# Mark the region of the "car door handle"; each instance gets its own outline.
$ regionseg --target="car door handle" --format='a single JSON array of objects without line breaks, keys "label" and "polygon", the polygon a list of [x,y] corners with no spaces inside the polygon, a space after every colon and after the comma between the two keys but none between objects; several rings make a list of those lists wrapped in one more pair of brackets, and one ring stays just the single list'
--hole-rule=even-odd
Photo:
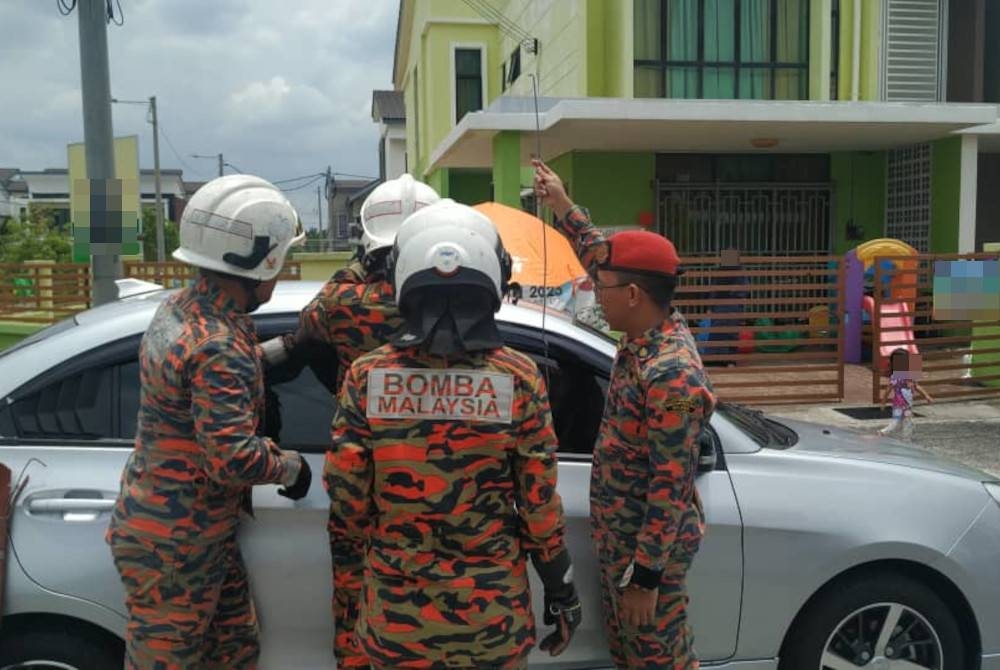
[{"label": "car door handle", "polygon": [[60,517],[63,522],[83,523],[96,521],[101,515],[110,512],[114,507],[116,500],[116,495],[93,489],[72,489],[67,490],[38,493],[28,498],[25,502],[25,508],[28,514],[43,517]]},{"label": "car door handle", "polygon": [[27,506],[30,513],[81,512],[102,512],[111,510],[114,506],[116,501],[112,499],[105,499],[95,498],[91,499],[73,498],[43,498],[30,500]]}]

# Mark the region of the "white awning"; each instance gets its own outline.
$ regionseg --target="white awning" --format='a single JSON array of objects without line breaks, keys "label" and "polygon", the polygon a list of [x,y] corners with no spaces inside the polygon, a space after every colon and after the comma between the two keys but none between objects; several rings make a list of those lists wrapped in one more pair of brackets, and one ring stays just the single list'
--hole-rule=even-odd
[{"label": "white awning", "polygon": [[[542,158],[550,159],[571,151],[648,152],[661,153],[820,153],[857,150],[879,150],[939,139],[956,131],[998,123],[998,106],[985,104],[945,103],[766,101],[717,101],[658,99],[542,99],[537,120],[532,99],[501,97],[488,110],[467,114],[432,152],[428,172],[441,167],[492,167],[492,140],[501,131],[521,131],[521,160],[526,164],[540,140]],[[536,122],[540,130],[536,138]]]}]

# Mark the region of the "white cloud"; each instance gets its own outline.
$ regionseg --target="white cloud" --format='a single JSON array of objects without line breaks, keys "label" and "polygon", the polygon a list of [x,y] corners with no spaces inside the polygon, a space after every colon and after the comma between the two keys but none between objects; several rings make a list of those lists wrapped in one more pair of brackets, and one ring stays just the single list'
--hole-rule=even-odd
[{"label": "white cloud", "polygon": [[[122,3],[125,24],[107,26],[112,95],[122,99],[144,99],[156,94],[161,125],[171,143],[161,142],[161,161],[164,168],[184,168],[185,177],[192,180],[214,176],[215,164],[189,155],[223,153],[227,161],[247,171],[275,180],[323,171],[329,164],[335,172],[373,175],[377,173],[377,128],[369,116],[372,88],[390,88],[398,0],[299,0],[289,3],[266,0],[131,0]],[[0,2],[0,95],[4,100],[4,114],[0,115],[0,166],[35,170],[66,165],[66,143],[80,141],[83,136],[77,15],[61,17],[54,2]],[[141,167],[152,167],[151,131],[143,106],[114,105],[113,118],[115,135],[139,135]],[[304,189],[294,194],[308,226],[315,217],[315,189]]]}]

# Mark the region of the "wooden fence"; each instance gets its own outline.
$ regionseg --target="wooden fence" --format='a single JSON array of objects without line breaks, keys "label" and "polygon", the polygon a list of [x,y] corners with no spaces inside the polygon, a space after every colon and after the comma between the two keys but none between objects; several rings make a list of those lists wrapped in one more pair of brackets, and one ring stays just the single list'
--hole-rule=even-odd
[{"label": "wooden fence", "polygon": [[[32,261],[20,264],[0,264],[0,319],[33,323],[52,323],[89,308],[91,304],[91,273],[89,263],[56,263],[49,261]],[[172,288],[190,285],[197,276],[197,270],[182,263],[174,262],[154,263],[128,261],[123,264],[123,276],[138,278]],[[289,261],[278,277],[283,280],[298,280],[302,269],[297,261]]]},{"label": "wooden fence", "polygon": [[787,257],[741,257],[739,268],[722,268],[718,257],[686,258],[674,305],[686,316],[719,397],[727,401],[766,404],[837,402],[844,397],[844,335],[840,317],[844,312],[844,275],[842,258],[830,256],[791,256]]},{"label": "wooden fence", "polygon": [[986,319],[938,319],[935,310],[934,277],[936,261],[983,260],[997,260],[996,254],[923,254],[915,256],[882,257],[874,260],[873,305],[872,314],[879,314],[881,318],[872,318],[870,327],[864,328],[864,334],[869,337],[872,354],[872,401],[878,403],[888,381],[889,355],[894,348],[916,349],[923,360],[919,383],[936,399],[999,396],[1000,389],[1000,314]]},{"label": "wooden fence", "polygon": [[32,323],[51,323],[59,320],[90,307],[90,269],[86,264],[60,263],[44,261],[32,261],[20,264],[0,264],[0,318]]}]

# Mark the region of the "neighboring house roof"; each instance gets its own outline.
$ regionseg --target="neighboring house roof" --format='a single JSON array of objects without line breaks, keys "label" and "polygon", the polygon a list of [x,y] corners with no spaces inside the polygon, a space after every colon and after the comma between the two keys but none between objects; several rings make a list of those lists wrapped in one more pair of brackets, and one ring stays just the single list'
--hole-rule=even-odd
[{"label": "neighboring house roof", "polygon": [[403,91],[375,90],[372,97],[372,120],[384,122],[398,120],[405,121],[406,115]]},{"label": "neighboring house roof", "polygon": [[354,193],[368,185],[371,181],[367,180],[345,179],[335,179],[333,182],[336,193],[341,194],[353,195]]},{"label": "neighboring house roof", "polygon": [[360,190],[354,193],[347,198],[347,202],[348,206],[353,206],[356,202],[365,200],[376,187],[384,181],[380,178],[368,182],[366,186]]},{"label": "neighboring house roof", "polygon": [[28,190],[27,184],[22,180],[17,178],[21,171],[16,168],[0,168],[0,186],[9,194],[27,194]]},{"label": "neighboring house roof", "polygon": [[190,196],[194,194],[197,190],[207,183],[206,181],[183,181],[182,184],[185,196]]}]

